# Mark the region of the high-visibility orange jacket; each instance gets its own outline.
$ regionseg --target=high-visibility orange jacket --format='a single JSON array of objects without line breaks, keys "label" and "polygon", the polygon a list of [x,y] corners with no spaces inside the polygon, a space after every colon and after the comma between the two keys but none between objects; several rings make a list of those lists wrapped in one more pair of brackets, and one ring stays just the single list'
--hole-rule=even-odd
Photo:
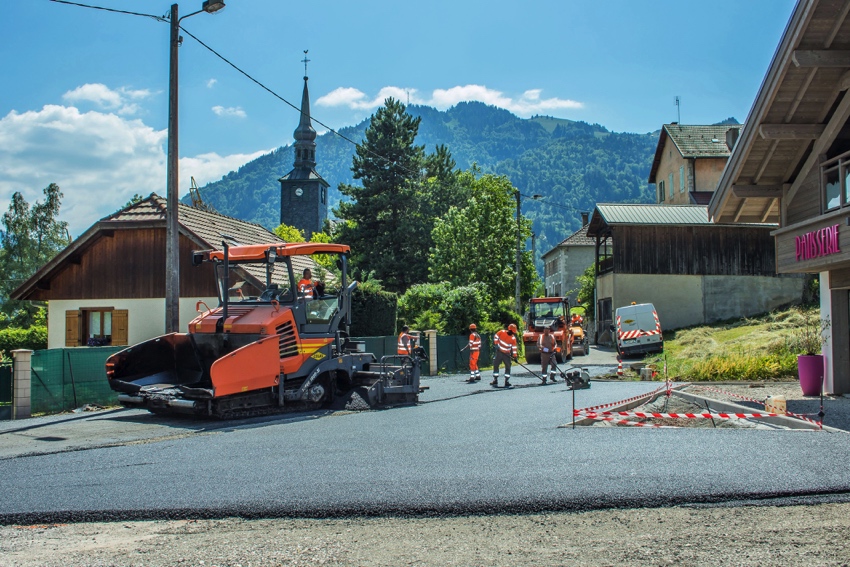
[{"label": "high-visibility orange jacket", "polygon": [[314,285],[311,279],[301,279],[297,285],[297,289],[299,294],[307,299],[314,299]]},{"label": "high-visibility orange jacket", "polygon": [[480,351],[481,345],[482,343],[480,335],[476,332],[472,332],[469,336],[469,342],[468,344],[470,351]]},{"label": "high-visibility orange jacket", "polygon": [[398,338],[397,353],[399,355],[410,355],[412,350],[412,343],[411,336],[407,333],[403,332],[400,333]]},{"label": "high-visibility orange jacket", "polygon": [[516,338],[503,329],[503,330],[498,331],[494,337],[494,345],[502,352],[514,358],[516,358],[518,354]]}]

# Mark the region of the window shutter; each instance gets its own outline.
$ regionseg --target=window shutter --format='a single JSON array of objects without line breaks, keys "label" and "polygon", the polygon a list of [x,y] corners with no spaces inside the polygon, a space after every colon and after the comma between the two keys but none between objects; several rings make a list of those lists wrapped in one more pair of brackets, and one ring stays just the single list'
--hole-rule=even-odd
[{"label": "window shutter", "polygon": [[80,346],[80,311],[76,310],[67,310],[65,317],[65,332],[66,336],[65,343],[65,347],[75,347]]},{"label": "window shutter", "polygon": [[113,346],[124,346],[128,345],[128,310],[112,310],[112,340],[111,342]]}]

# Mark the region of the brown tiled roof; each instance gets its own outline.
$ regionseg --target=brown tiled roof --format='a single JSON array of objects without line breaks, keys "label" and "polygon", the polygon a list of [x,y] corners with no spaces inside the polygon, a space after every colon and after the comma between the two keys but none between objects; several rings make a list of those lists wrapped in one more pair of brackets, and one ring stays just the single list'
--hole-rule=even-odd
[{"label": "brown tiled roof", "polygon": [[566,238],[553,248],[542,255],[543,258],[560,247],[569,246],[595,246],[595,240],[587,235],[587,232],[589,225],[584,225],[584,226]]},{"label": "brown tiled roof", "polygon": [[[178,209],[179,230],[196,243],[199,249],[223,249],[222,242],[227,241],[229,245],[247,245],[285,242],[262,225],[226,216],[219,213],[202,210],[179,202]],[[38,271],[10,295],[14,298],[22,298],[40,279],[50,277],[50,273],[75,252],[84,248],[102,229],[121,227],[130,229],[133,224],[165,226],[167,201],[153,192],[149,197],[101,219]],[[317,277],[333,281],[333,275],[320,268],[310,257],[296,256],[291,259],[296,278],[300,276],[304,268],[310,268]],[[241,266],[247,273],[259,282],[266,281],[263,267]],[[276,271],[276,280],[285,275]]]},{"label": "brown tiled roof", "polygon": [[669,138],[684,158],[728,158],[731,152],[726,143],[726,132],[731,129],[739,130],[744,126],[740,124],[714,125],[682,125],[673,123],[663,125],[659,138],[649,176],[649,183],[656,183],[656,175],[661,159],[666,141]]},{"label": "brown tiled roof", "polygon": [[[218,250],[222,249],[222,241],[227,240],[229,245],[241,245],[283,242],[279,237],[261,225],[226,216],[219,213],[201,210],[179,202],[178,207],[178,222],[188,232],[195,236],[199,246]],[[153,193],[146,199],[101,219],[101,222],[166,221],[166,199]]]},{"label": "brown tiled roof", "polygon": [[727,157],[732,153],[726,143],[726,132],[731,129],[740,129],[743,125],[692,125],[666,124],[663,128],[684,158]]}]

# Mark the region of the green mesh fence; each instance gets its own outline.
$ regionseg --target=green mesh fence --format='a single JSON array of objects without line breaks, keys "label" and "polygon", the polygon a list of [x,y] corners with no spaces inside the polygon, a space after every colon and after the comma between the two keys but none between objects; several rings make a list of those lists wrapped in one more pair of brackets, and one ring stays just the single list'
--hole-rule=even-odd
[{"label": "green mesh fence", "polygon": [[4,363],[0,365],[0,420],[7,420],[11,419],[12,400],[13,396],[12,371],[12,363]]},{"label": "green mesh fence", "polygon": [[[440,373],[462,373],[468,370],[469,353],[468,349],[462,350],[468,343],[468,335],[456,336],[441,336],[437,335],[437,364]],[[380,360],[382,356],[395,355],[397,351],[397,336],[384,336],[382,337],[356,337],[351,339],[355,341],[361,341],[365,343],[365,352],[372,353]],[[479,368],[492,367],[492,336],[482,334],[482,346],[479,358]],[[428,339],[423,335],[422,340],[422,345],[430,359],[430,347]],[[422,375],[430,375],[430,364],[427,360],[422,366]]]},{"label": "green mesh fence", "polygon": [[[398,341],[397,336],[381,336],[377,337],[355,337],[351,339],[354,341],[360,341],[365,343],[365,352],[373,354],[379,360],[384,356],[393,356],[397,354]],[[427,359],[422,365],[421,369],[421,373],[424,377],[430,373],[430,365]],[[421,342],[425,343],[421,345],[428,354],[430,350],[427,339],[423,334]]]},{"label": "green mesh fence", "polygon": [[[459,336],[437,336],[437,362],[441,373],[463,373],[469,369],[469,350],[464,348],[468,343],[468,335]],[[478,362],[479,368],[492,367],[492,336],[483,334],[481,336],[482,344]]]},{"label": "green mesh fence", "polygon": [[112,354],[126,347],[93,347],[86,348],[52,349],[35,351],[32,356],[31,401],[31,409],[33,413],[55,413],[74,409],[89,404],[108,405],[117,405],[117,394],[108,387],[105,371],[105,361]]},{"label": "green mesh fence", "polygon": [[10,404],[12,400],[13,387],[12,382],[12,364],[11,363],[4,363],[0,364],[0,404]]}]

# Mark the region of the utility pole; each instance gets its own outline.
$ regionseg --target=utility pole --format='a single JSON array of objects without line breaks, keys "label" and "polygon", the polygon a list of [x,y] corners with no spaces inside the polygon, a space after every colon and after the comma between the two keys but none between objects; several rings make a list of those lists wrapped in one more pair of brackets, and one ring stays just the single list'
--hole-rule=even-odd
[{"label": "utility pole", "polygon": [[517,210],[517,237],[516,260],[516,287],[515,292],[516,308],[516,312],[521,315],[521,303],[520,290],[521,250],[522,237],[521,222],[521,193],[517,188],[516,192]]}]

